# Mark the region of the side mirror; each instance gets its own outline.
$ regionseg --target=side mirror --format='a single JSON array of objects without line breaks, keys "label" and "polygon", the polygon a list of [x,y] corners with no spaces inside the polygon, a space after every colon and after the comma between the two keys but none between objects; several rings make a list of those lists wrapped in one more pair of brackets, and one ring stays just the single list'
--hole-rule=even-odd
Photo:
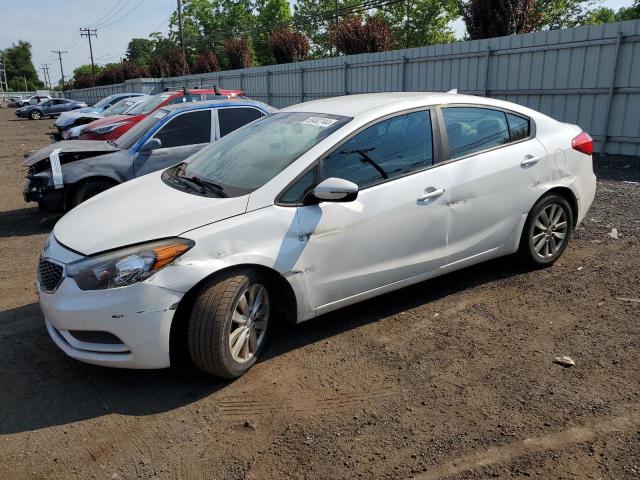
[{"label": "side mirror", "polygon": [[153,138],[149,140],[140,148],[141,153],[142,152],[148,152],[161,148],[161,140],[157,138]]},{"label": "side mirror", "polygon": [[349,202],[355,200],[358,194],[358,187],[354,182],[339,178],[332,177],[327,179],[326,179],[316,186],[313,191],[313,197],[319,201],[336,202]]}]

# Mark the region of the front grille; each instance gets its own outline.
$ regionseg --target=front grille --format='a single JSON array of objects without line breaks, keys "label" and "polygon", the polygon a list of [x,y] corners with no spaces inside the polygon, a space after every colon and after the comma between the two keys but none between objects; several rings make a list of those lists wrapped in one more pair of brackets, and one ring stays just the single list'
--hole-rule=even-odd
[{"label": "front grille", "polygon": [[48,293],[51,293],[56,290],[62,279],[63,273],[63,267],[46,259],[40,259],[38,267],[38,281],[42,290]]}]

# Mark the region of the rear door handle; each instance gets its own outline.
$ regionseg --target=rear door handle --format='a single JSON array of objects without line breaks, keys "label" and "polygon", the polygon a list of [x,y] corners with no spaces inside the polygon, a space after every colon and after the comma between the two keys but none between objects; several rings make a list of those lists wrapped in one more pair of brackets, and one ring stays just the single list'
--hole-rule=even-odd
[{"label": "rear door handle", "polygon": [[441,188],[439,188],[425,193],[421,195],[417,198],[418,201],[422,201],[439,197],[445,193],[445,189]]},{"label": "rear door handle", "polygon": [[527,155],[523,161],[522,160],[521,165],[522,167],[526,167],[534,165],[538,163],[541,158],[542,157],[535,157],[531,155]]}]

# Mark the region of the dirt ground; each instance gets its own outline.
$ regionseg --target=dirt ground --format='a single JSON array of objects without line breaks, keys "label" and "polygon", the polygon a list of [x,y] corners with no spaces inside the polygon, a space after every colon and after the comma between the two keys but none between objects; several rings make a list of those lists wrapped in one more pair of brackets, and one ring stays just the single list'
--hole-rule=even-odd
[{"label": "dirt ground", "polygon": [[[609,479],[640,478],[640,163],[638,159],[618,158],[600,164],[597,200],[560,261],[550,269],[528,272],[509,257],[439,278],[295,326],[279,325],[263,360],[242,378],[230,384],[183,370],[131,371],[94,367],[69,359],[49,340],[34,292],[34,273],[40,247],[55,222],[21,200],[23,153],[47,144],[52,121],[16,120],[11,109],[0,109],[0,464],[0,479],[119,479],[142,478],[181,479],[367,479],[578,478]],[[551,363],[556,355],[569,355],[577,363],[573,369]],[[609,235],[615,227],[619,238]]]}]

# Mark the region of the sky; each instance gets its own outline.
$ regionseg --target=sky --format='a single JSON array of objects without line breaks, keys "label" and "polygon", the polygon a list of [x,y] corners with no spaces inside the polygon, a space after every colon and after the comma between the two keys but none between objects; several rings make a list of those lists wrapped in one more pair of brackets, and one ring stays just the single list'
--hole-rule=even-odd
[{"label": "sky", "polygon": [[[42,80],[43,74],[41,66],[47,63],[52,84],[57,84],[61,76],[57,54],[50,52],[56,50],[69,51],[61,56],[66,79],[70,78],[74,68],[90,62],[88,39],[80,37],[80,28],[97,28],[97,38],[91,38],[95,63],[102,65],[119,61],[125,54],[130,38],[147,38],[151,32],[159,31],[166,35],[170,16],[176,8],[176,0],[57,0],[0,0],[0,9],[3,19],[0,30],[0,50],[22,39],[32,43],[33,62]],[[633,0],[603,0],[600,5],[615,9],[633,4]],[[457,37],[463,37],[465,24],[459,20],[452,24]]]}]

